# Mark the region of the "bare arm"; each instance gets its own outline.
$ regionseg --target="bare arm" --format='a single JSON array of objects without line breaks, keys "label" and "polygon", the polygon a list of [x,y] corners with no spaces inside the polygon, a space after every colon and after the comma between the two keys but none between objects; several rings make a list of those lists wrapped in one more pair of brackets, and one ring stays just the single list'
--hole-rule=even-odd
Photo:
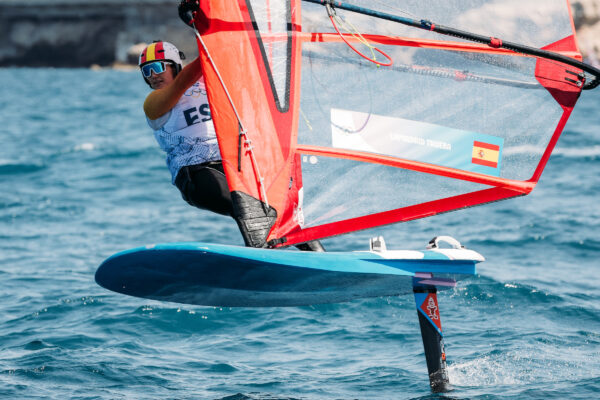
[{"label": "bare arm", "polygon": [[157,119],[171,110],[177,103],[186,90],[202,76],[202,71],[199,57],[182,69],[173,82],[168,86],[164,88],[152,91],[147,97],[143,106],[146,116],[151,120]]}]

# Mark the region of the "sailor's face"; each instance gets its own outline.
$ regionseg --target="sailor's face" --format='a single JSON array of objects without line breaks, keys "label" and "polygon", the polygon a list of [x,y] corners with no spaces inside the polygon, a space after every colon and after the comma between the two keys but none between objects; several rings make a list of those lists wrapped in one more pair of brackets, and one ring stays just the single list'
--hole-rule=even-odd
[{"label": "sailor's face", "polygon": [[151,88],[156,90],[157,89],[161,89],[169,85],[174,79],[174,67],[170,64],[166,64],[165,68],[166,68],[164,72],[159,74],[152,72],[150,77],[147,78],[150,83]]}]

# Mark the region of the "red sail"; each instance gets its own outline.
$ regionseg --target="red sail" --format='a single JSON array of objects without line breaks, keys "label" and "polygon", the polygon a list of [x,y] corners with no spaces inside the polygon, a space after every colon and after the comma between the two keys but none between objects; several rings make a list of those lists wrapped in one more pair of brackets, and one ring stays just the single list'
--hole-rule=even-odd
[{"label": "red sail", "polygon": [[[202,36],[221,78],[217,74],[206,53],[201,50],[211,110],[218,138],[230,189],[235,195],[234,202],[237,209],[251,208],[250,214],[264,213],[264,218],[254,216],[254,222],[259,225],[259,231],[268,234],[250,238],[251,245],[262,246],[266,241],[294,230],[298,226],[293,217],[295,208],[298,204],[298,189],[301,185],[301,174],[295,170],[299,166],[295,148],[298,123],[301,45],[296,34],[300,29],[300,0],[277,2],[273,0],[273,4],[249,1],[224,1],[203,2],[203,11],[207,18],[202,27]],[[237,120],[222,83],[224,83],[241,120]],[[246,131],[244,135],[240,135],[240,122]],[[249,227],[251,235],[256,231]]]},{"label": "red sail", "polygon": [[[366,16],[340,12],[337,24],[353,32],[341,38],[334,30],[323,6],[292,0],[202,1],[202,10],[207,19],[197,25],[208,53],[199,42],[211,109],[237,217],[248,245],[277,247],[430,216],[436,214],[527,194],[534,188],[581,92],[580,70],[562,64],[480,44],[459,41]],[[358,0],[352,3],[394,14],[401,7],[412,8],[406,11],[461,29],[489,29],[491,35],[580,59],[567,0],[547,0],[546,19],[528,20],[527,14],[490,0],[452,1],[432,7],[395,0],[374,3]],[[368,60],[374,58],[383,61],[382,52],[394,60],[391,66],[380,66]],[[536,0],[522,0],[521,8],[537,7]],[[362,58],[345,43],[361,48]],[[495,14],[496,7],[503,7],[503,13]]]}]

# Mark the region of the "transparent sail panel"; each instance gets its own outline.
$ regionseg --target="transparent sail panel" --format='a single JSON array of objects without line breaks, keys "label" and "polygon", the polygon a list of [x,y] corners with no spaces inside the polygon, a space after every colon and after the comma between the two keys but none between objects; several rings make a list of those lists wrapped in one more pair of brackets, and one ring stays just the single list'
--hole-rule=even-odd
[{"label": "transparent sail panel", "polygon": [[[486,189],[492,186],[392,166],[396,159],[497,178],[526,180],[531,178],[565,111],[536,78],[537,59],[530,57],[409,47],[398,42],[372,43],[394,59],[392,67],[378,66],[362,58],[333,36],[303,43],[301,94],[298,145],[323,151],[323,155],[302,154],[302,165],[306,227],[314,226],[424,203]],[[546,46],[573,34],[567,4],[565,0],[533,1],[436,0],[425,2],[419,0],[383,1],[349,0],[351,4],[416,19],[429,19],[439,24],[538,47]],[[338,9],[337,14],[361,34],[457,41],[461,40]],[[307,6],[303,10],[303,32],[334,32],[322,6]],[[385,62],[382,57],[363,46],[366,54]]]},{"label": "transparent sail panel", "polygon": [[483,185],[459,181],[443,177],[368,163],[318,156],[302,155],[302,168],[304,188],[304,226],[309,227],[417,204],[489,188]]},{"label": "transparent sail panel", "polygon": [[[426,1],[418,0],[346,0],[347,3],[385,13],[418,20],[427,19],[435,23],[483,35],[499,37],[505,40],[536,47],[542,47],[573,34],[569,13],[569,7],[566,0],[433,0]],[[364,33],[461,41],[458,39],[422,31],[395,23],[341,10],[337,10],[338,14]],[[333,32],[323,6],[303,3],[303,31]]]},{"label": "transparent sail panel", "polygon": [[263,60],[265,63],[270,80],[273,88],[276,101],[280,110],[286,110],[288,105],[290,70],[289,62],[291,47],[291,32],[287,31],[291,24],[291,7],[289,1],[273,0],[248,0],[249,10],[254,19],[253,23],[258,31]]},{"label": "transparent sail panel", "polygon": [[[398,60],[393,67],[379,67],[361,59],[343,43],[304,43],[303,50],[301,110],[298,144],[302,144],[370,152],[509,179],[526,180],[531,178],[564,111],[547,91],[538,83],[534,75],[536,59],[531,58],[455,52],[439,50],[406,48],[395,46],[379,46]],[[478,160],[487,161],[495,164],[482,169]]]}]

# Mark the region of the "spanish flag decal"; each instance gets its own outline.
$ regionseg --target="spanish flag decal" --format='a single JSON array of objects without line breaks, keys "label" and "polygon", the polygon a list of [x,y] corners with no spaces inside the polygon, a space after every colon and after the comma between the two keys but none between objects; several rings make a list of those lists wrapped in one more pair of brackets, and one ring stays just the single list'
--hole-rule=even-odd
[{"label": "spanish flag decal", "polygon": [[160,60],[164,59],[164,49],[163,42],[155,42],[150,45],[146,48],[142,54],[141,60],[141,64],[152,61],[156,60]]},{"label": "spanish flag decal", "polygon": [[484,142],[474,141],[473,144],[472,159],[472,163],[489,167],[493,168],[497,168],[498,166],[500,151],[500,146]]}]

